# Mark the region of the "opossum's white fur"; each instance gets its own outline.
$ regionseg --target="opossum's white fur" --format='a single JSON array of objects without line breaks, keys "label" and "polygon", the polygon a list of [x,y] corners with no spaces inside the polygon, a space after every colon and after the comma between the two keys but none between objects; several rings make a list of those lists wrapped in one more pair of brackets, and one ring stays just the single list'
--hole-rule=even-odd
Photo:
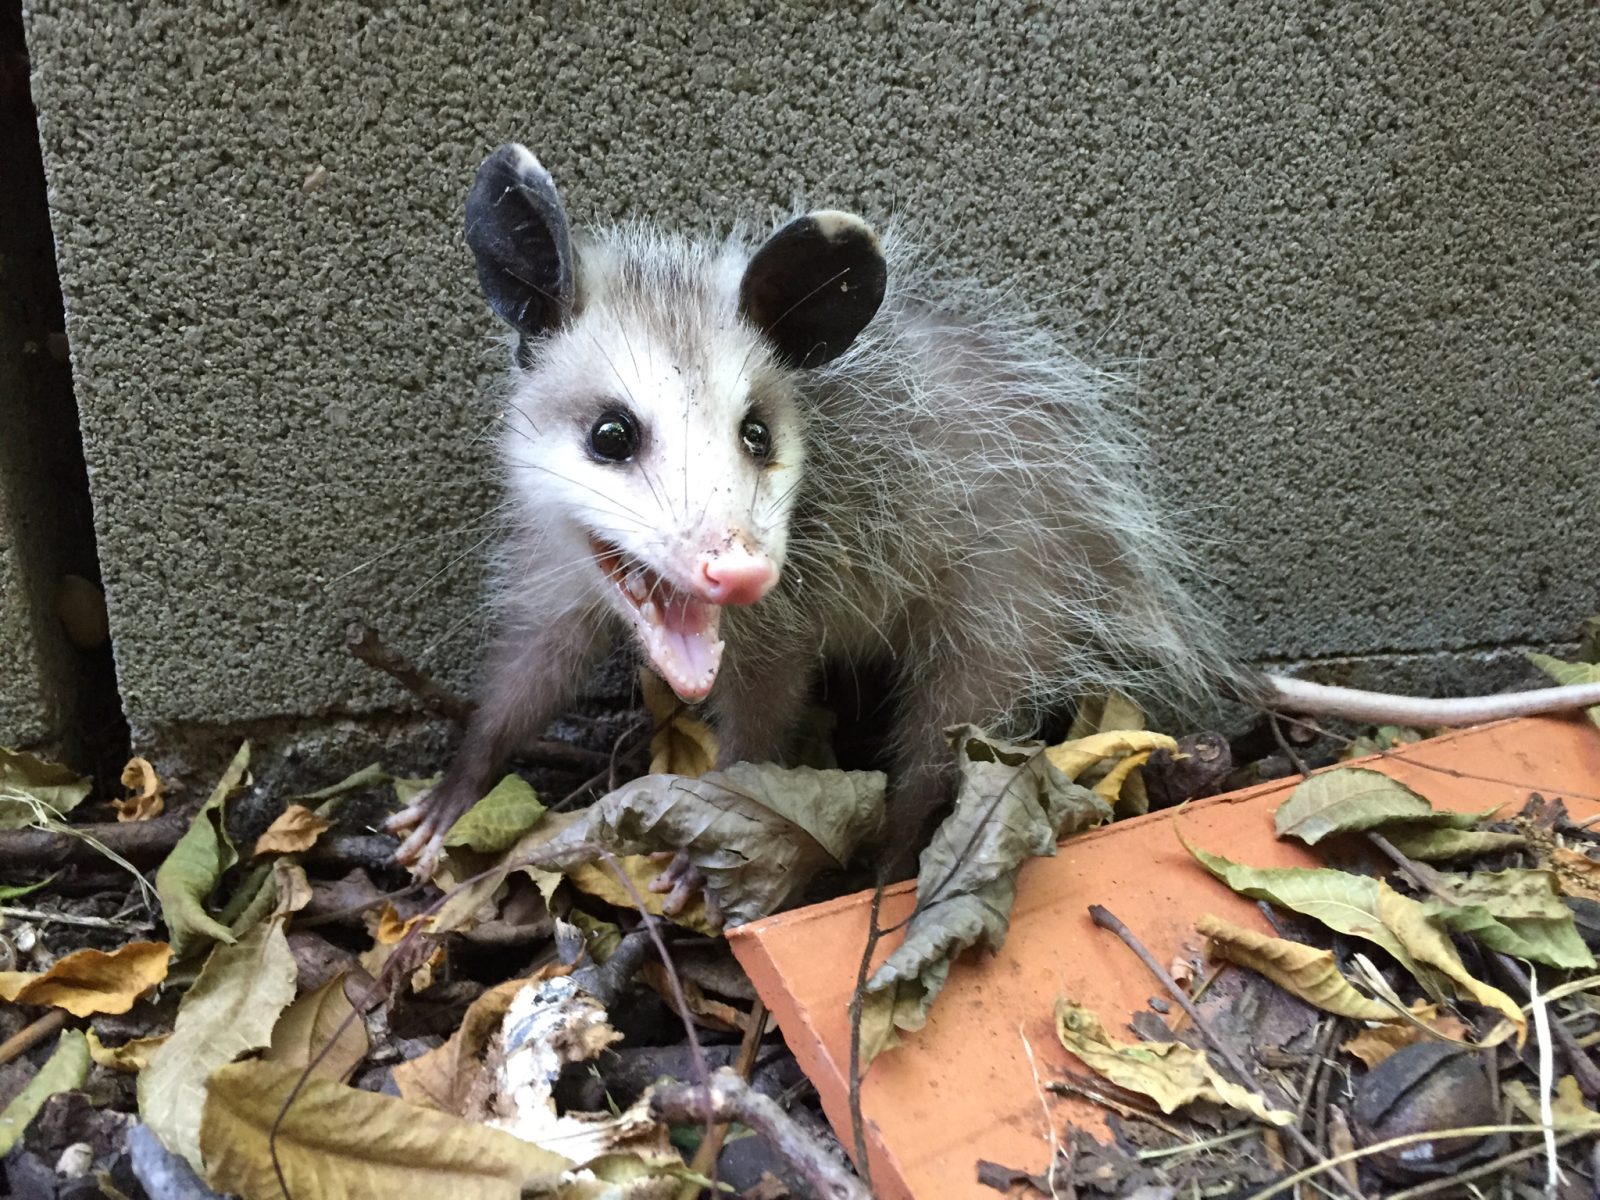
[{"label": "opossum's white fur", "polygon": [[[738,311],[739,278],[758,241],[739,231],[724,241],[698,241],[633,223],[591,233],[578,243],[578,308],[568,325],[531,346],[531,363],[515,373],[503,455],[518,515],[499,570],[506,639],[561,619],[610,615],[614,590],[593,564],[585,537],[593,531],[665,572],[673,553],[736,528],[747,532],[784,567],[778,587],[755,606],[724,610],[725,656],[710,698],[734,757],[777,756],[804,688],[824,659],[879,657],[894,665],[903,709],[898,733],[905,787],[940,770],[942,726],[968,720],[1011,735],[1029,733],[1045,710],[1091,692],[1114,689],[1171,703],[1198,700],[1237,678],[1218,631],[1179,581],[1185,555],[1138,481],[1146,460],[1122,402],[1123,382],[1080,361],[1046,327],[978,285],[945,277],[892,226],[880,230],[889,276],[882,308],[844,355],[813,371],[785,370]],[[637,464],[595,463],[582,449],[587,430],[605,399],[627,403],[650,430]],[[765,471],[739,450],[738,424],[753,402],[770,422],[777,453]]]}]

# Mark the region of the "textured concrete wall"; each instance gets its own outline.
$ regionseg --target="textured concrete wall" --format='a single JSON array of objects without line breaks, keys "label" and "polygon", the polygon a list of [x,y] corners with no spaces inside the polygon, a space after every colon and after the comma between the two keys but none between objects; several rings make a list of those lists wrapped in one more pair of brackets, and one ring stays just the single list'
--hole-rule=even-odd
[{"label": "textured concrete wall", "polygon": [[30,36],[124,698],[139,725],[362,713],[400,700],[339,647],[345,616],[362,612],[394,642],[458,682],[469,676],[478,631],[475,551],[494,492],[487,470],[498,349],[457,229],[471,169],[497,141],[516,135],[546,157],[580,219],[640,213],[693,224],[805,195],[874,213],[896,206],[930,223],[956,257],[990,280],[1006,281],[1105,356],[1142,359],[1143,401],[1159,450],[1152,469],[1220,542],[1206,555],[1247,655],[1277,661],[1352,654],[1434,678],[1468,651],[1565,639],[1600,596],[1600,558],[1593,554],[1600,473],[1584,468],[1600,441],[1600,155],[1595,152],[1600,11],[1590,3],[1149,3],[860,5],[786,2],[416,5],[153,0],[137,7],[54,0],[31,6]]}]

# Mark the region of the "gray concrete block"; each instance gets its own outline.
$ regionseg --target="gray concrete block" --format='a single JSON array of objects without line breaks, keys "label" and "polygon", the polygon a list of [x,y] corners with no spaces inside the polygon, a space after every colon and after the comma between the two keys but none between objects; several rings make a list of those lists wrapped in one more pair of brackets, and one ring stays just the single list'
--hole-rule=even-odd
[{"label": "gray concrete block", "polygon": [[806,197],[875,214],[900,208],[984,279],[1006,282],[1100,357],[1137,362],[1156,478],[1209,541],[1205,559],[1248,657],[1414,656],[1567,639],[1600,595],[1600,558],[1592,553],[1600,474],[1584,466],[1600,442],[1600,208],[1592,89],[1600,10],[1577,4],[1140,3],[859,5],[602,3],[377,6],[345,0],[309,5],[41,0],[30,7],[30,36],[124,698],[137,722],[238,722],[286,714],[332,718],[400,705],[399,693],[343,654],[344,618],[359,611],[392,642],[460,686],[470,677],[479,627],[478,555],[496,503],[489,467],[499,349],[457,230],[471,169],[496,142],[517,136],[542,153],[580,219],[642,214],[697,226]]}]

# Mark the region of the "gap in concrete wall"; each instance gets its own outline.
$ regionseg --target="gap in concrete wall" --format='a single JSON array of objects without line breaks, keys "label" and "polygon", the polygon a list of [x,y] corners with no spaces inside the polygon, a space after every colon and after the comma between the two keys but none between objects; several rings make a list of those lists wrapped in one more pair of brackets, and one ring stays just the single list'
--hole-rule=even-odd
[{"label": "gap in concrete wall", "polygon": [[0,396],[0,486],[5,486],[33,637],[49,701],[57,713],[54,751],[78,769],[93,773],[102,795],[114,793],[130,746],[106,625],[88,477],[73,390],[64,315],[22,16],[21,0],[0,0],[0,213],[0,301],[10,363],[8,395]]}]

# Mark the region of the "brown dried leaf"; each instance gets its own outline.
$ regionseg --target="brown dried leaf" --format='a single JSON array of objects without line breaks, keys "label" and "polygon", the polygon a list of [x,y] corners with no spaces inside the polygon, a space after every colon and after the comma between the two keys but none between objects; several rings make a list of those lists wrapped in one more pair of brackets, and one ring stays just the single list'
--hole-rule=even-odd
[{"label": "brown dried leaf", "polygon": [[1461,1042],[1471,1033],[1471,1028],[1452,1014],[1439,1015],[1436,1005],[1419,1002],[1412,1007],[1411,1013],[1423,1024],[1418,1025],[1407,1022],[1395,1022],[1364,1029],[1341,1045],[1341,1049],[1362,1061],[1370,1070],[1402,1048],[1428,1038],[1430,1030],[1449,1040]]},{"label": "brown dried leaf", "polygon": [[115,1046],[105,1046],[92,1028],[85,1031],[90,1055],[95,1063],[115,1072],[125,1074],[137,1074],[147,1066],[155,1051],[168,1040],[170,1034],[131,1039]]},{"label": "brown dried leaf", "polygon": [[0,998],[12,1003],[59,1007],[79,1017],[97,1014],[118,1014],[127,1012],[141,995],[165,979],[172,951],[166,943],[142,942],[127,944],[110,953],[92,949],[79,950],[59,960],[45,972],[0,972]]},{"label": "brown dried leaf", "polygon": [[253,850],[254,855],[300,853],[310,848],[332,823],[318,816],[310,809],[298,804],[290,804],[258,839]]},{"label": "brown dried leaf", "polygon": [[1577,851],[1557,846],[1550,850],[1550,866],[1556,875],[1560,890],[1565,895],[1600,901],[1600,863]]}]

